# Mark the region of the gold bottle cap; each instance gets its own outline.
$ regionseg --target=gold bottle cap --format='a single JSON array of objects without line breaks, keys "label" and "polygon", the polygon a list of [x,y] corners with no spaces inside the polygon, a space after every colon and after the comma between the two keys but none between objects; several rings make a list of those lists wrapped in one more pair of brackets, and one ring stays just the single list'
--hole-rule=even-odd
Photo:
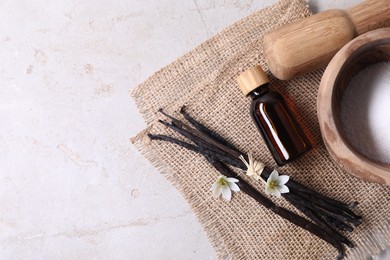
[{"label": "gold bottle cap", "polygon": [[237,77],[237,82],[244,95],[246,96],[252,91],[262,85],[269,83],[269,80],[267,76],[260,65],[258,65],[247,70],[241,74]]}]

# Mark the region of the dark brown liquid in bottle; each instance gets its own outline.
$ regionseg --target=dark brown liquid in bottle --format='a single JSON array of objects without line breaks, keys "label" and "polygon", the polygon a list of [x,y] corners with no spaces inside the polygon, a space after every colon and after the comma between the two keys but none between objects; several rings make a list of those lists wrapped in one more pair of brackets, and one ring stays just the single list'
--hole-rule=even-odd
[{"label": "dark brown liquid in bottle", "polygon": [[282,96],[278,92],[269,91],[267,87],[262,86],[252,91],[250,95],[253,99],[251,107],[251,115],[262,135],[277,164],[281,166],[296,158],[305,152],[311,149],[311,145],[303,131],[289,109]]}]

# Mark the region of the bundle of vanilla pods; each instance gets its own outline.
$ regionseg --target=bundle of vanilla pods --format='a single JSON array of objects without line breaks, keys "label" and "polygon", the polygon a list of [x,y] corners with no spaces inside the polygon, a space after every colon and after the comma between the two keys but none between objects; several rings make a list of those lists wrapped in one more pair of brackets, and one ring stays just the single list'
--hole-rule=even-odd
[{"label": "bundle of vanilla pods", "polygon": [[[349,204],[338,201],[323,195],[291,179],[286,183],[290,192],[281,194],[283,197],[312,221],[300,216],[293,212],[277,205],[244,180],[227,166],[232,166],[243,170],[247,170],[247,166],[240,158],[242,155],[248,162],[248,156],[244,153],[240,151],[218,134],[206,127],[192,117],[185,110],[183,106],[180,111],[182,115],[189,123],[185,123],[167,114],[160,109],[159,112],[166,116],[171,122],[160,120],[158,121],[190,141],[189,143],[170,136],[165,135],[151,134],[148,135],[151,140],[157,140],[166,141],[180,146],[204,156],[207,160],[218,172],[227,177],[233,177],[239,180],[237,184],[242,191],[254,199],[260,204],[282,217],[317,236],[335,247],[339,253],[337,259],[342,259],[346,253],[343,244],[353,248],[352,242],[337,230],[353,232],[353,226],[358,226],[361,222],[361,216],[356,215],[352,210],[357,206],[357,202],[353,202]],[[262,180],[267,180],[273,170],[266,166],[261,173]]]}]

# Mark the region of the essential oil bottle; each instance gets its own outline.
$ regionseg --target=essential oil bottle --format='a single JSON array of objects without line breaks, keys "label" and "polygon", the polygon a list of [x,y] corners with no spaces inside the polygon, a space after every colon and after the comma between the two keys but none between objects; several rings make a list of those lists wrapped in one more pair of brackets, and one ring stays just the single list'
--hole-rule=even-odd
[{"label": "essential oil bottle", "polygon": [[312,147],[307,137],[301,128],[288,107],[283,97],[277,92],[268,89],[269,80],[261,66],[256,66],[242,73],[237,79],[238,84],[244,95],[252,98],[252,102],[250,110],[251,116],[273,156],[277,164],[281,166],[293,160],[307,151]]}]

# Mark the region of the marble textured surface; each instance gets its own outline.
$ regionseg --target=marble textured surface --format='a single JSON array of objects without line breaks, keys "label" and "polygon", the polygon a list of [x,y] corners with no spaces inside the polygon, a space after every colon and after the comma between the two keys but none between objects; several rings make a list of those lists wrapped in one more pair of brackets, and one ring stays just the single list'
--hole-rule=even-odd
[{"label": "marble textured surface", "polygon": [[[200,225],[181,196],[130,144],[129,139],[145,126],[128,92],[154,72],[193,48],[230,24],[275,1],[231,0],[180,0],[112,1],[105,0],[85,1],[1,0],[0,5],[0,77],[1,81],[0,96],[0,165],[0,259],[212,259],[216,257]],[[310,1],[313,10],[319,11],[333,7],[347,7],[359,1]]]}]

